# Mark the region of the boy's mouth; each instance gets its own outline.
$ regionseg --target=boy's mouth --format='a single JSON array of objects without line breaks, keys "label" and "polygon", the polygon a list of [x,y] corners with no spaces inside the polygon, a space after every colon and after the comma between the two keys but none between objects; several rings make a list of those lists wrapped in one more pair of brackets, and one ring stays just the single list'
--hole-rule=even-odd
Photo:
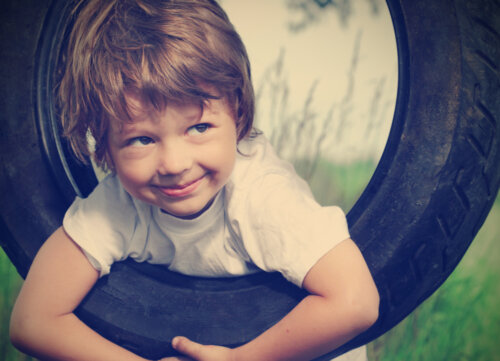
[{"label": "boy's mouth", "polygon": [[203,175],[203,176],[192,181],[186,183],[167,186],[156,186],[160,191],[167,196],[175,198],[184,197],[194,192],[198,187],[204,178],[205,178],[206,174]]}]

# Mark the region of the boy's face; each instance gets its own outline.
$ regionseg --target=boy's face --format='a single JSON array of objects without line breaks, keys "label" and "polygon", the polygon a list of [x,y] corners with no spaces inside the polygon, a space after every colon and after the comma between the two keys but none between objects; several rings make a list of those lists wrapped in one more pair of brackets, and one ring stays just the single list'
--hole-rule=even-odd
[{"label": "boy's face", "polygon": [[169,102],[164,110],[159,112],[152,107],[143,106],[137,98],[130,95],[127,99],[133,118],[133,122],[112,122],[108,138],[108,148],[113,167],[124,187],[132,196],[148,203],[159,207],[168,213],[180,217],[194,217],[203,212],[230,177],[234,166],[237,148],[237,138],[235,120],[232,110],[225,99],[209,100],[202,107],[198,104]]}]

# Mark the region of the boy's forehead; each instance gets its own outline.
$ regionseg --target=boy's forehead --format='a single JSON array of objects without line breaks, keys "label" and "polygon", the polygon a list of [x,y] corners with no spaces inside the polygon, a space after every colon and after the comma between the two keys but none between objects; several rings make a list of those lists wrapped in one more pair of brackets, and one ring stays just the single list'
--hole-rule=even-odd
[{"label": "boy's forehead", "polygon": [[173,99],[165,102],[160,108],[156,107],[150,102],[135,94],[127,94],[125,97],[127,115],[122,118],[113,118],[111,122],[112,132],[124,134],[134,131],[141,122],[148,121],[159,121],[167,112],[180,121],[194,121],[200,118],[202,111],[202,106],[199,100],[177,100]]}]

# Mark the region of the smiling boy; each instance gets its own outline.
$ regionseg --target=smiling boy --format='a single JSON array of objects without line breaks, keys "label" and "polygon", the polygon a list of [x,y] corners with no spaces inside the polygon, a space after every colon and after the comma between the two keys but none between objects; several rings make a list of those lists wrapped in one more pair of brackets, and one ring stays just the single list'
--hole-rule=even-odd
[{"label": "smiling boy", "polygon": [[[73,312],[98,279],[108,273],[113,263],[127,258],[163,265],[171,270],[194,276],[228,277],[261,271],[280,272],[291,282],[311,293],[277,324],[246,344],[234,349],[211,345],[201,345],[180,336],[171,341],[175,349],[193,360],[309,360],[336,348],[372,325],[378,317],[378,293],[362,254],[350,238],[344,213],[337,207],[321,207],[314,199],[306,183],[296,175],[290,164],[278,158],[263,135],[253,129],[253,96],[248,59],[243,44],[222,9],[212,0],[90,0],[79,13],[70,39],[66,70],[59,91],[65,133],[77,155],[91,154],[97,163],[111,172],[86,199],[77,198],[66,213],[62,225],[44,244],[35,258],[14,308],[11,323],[11,339],[17,347],[41,359],[70,360],[144,360],[138,356],[106,340],[82,323]],[[346,360],[366,360],[362,349],[340,357]],[[90,151],[87,144],[88,131],[96,139],[95,153]]]}]

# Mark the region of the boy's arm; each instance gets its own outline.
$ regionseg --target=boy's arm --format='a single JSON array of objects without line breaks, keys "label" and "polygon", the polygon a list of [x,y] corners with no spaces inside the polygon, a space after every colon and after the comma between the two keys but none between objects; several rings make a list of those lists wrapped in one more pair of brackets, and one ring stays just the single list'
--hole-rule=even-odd
[{"label": "boy's arm", "polygon": [[75,316],[73,312],[98,279],[98,273],[91,265],[81,250],[60,227],[43,245],[34,260],[14,307],[11,319],[10,332],[12,343],[21,350],[43,360],[90,360],[94,361],[105,360],[145,360],[140,357],[108,341],[89,328]]},{"label": "boy's arm", "polygon": [[215,346],[203,346],[183,338],[176,338],[173,343],[177,350],[199,361],[242,360],[287,360],[310,360],[326,353],[343,344],[372,325],[378,318],[379,295],[363,256],[353,241],[349,239],[340,243],[319,260],[310,270],[303,281],[303,287],[312,294],[305,298],[288,314],[274,326],[255,339],[244,345],[232,350]]}]

